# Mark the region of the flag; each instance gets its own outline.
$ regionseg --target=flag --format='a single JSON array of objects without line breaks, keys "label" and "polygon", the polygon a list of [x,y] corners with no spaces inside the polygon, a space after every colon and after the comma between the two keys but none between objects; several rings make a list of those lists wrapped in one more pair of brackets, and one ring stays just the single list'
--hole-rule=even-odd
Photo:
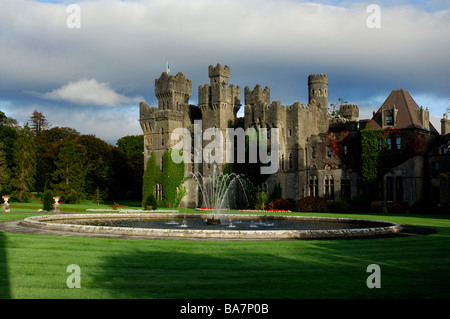
[{"label": "flag", "polygon": [[170,76],[170,68],[168,60],[166,63],[166,71],[169,76]]}]

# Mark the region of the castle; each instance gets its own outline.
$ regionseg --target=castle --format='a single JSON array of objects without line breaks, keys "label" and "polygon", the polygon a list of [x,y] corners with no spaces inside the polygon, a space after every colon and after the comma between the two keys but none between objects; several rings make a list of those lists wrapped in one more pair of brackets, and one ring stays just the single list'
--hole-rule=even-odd
[{"label": "castle", "polygon": [[[358,105],[348,104],[340,105],[337,116],[331,116],[328,107],[328,77],[324,74],[311,74],[308,78],[308,104],[295,102],[291,105],[283,105],[278,101],[270,101],[270,88],[256,85],[253,90],[248,87],[244,88],[244,117],[238,117],[238,112],[242,106],[240,86],[229,85],[230,67],[219,64],[208,68],[210,83],[198,87],[198,105],[188,104],[192,93],[192,81],[180,73],[173,75],[163,72],[159,79],[155,79],[155,94],[158,100],[158,107],[150,107],[144,102],[140,102],[140,122],[144,135],[144,164],[152,153],[156,154],[157,163],[162,165],[162,155],[174,146],[170,136],[176,128],[186,128],[193,137],[195,121],[201,121],[203,133],[208,128],[219,129],[225,137],[225,131],[230,128],[278,129],[279,136],[278,145],[279,164],[277,172],[268,176],[261,184],[257,185],[258,190],[271,194],[276,184],[281,186],[283,198],[297,199],[311,195],[323,197],[331,201],[337,201],[351,198],[362,191],[361,165],[360,161],[361,149],[358,132],[367,125],[375,129],[384,128],[395,128],[401,124],[403,129],[420,131],[426,141],[419,153],[427,152],[427,149],[439,135],[429,121],[428,111],[418,107],[405,90],[394,90],[388,99],[371,120],[358,120],[359,110]],[[385,178],[394,192],[397,186],[396,198],[413,202],[422,196],[424,186],[417,186],[418,181],[424,176],[414,176],[414,186],[408,185],[408,172],[401,170],[405,178],[399,177],[392,182],[390,178]],[[204,176],[212,175],[213,166],[204,162],[197,163],[193,160],[185,164],[185,176],[192,172],[200,172]],[[189,180],[186,184],[188,194],[181,204],[187,207],[196,207],[200,205],[196,186]],[[394,139],[399,144],[403,137],[403,145],[396,145],[399,150],[409,148],[406,136],[398,136]],[[414,198],[406,198],[406,192],[410,187],[414,187]],[[416,172],[421,160],[415,158],[415,162],[409,164]],[[449,134],[449,120],[444,118],[442,124]],[[381,199],[392,198],[386,191],[380,191]],[[408,113],[413,113],[415,126],[410,126],[407,118],[412,116]],[[224,164],[219,162],[218,168],[223,170]],[[387,184],[381,187],[387,190]]]}]

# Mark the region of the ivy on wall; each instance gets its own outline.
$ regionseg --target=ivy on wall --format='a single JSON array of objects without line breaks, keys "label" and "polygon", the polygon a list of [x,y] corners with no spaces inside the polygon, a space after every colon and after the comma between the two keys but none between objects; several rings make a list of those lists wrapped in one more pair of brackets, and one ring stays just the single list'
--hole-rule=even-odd
[{"label": "ivy on wall", "polygon": [[382,146],[383,148],[387,146],[385,131],[383,129],[379,130],[374,130],[366,128],[366,129],[361,130],[361,149],[362,171],[362,178],[365,183],[370,183],[375,181],[378,177],[380,152],[379,147],[379,142],[381,139]]},{"label": "ivy on wall", "polygon": [[147,197],[152,193],[156,198],[156,185],[158,184],[162,185],[163,193],[163,197],[159,199],[158,206],[169,207],[177,207],[185,193],[185,189],[181,185],[184,181],[184,170],[185,166],[183,161],[180,163],[173,163],[171,156],[171,151],[166,151],[162,157],[162,162],[163,170],[156,163],[156,156],[153,152],[147,163],[146,169],[144,173],[143,190],[143,206]]}]

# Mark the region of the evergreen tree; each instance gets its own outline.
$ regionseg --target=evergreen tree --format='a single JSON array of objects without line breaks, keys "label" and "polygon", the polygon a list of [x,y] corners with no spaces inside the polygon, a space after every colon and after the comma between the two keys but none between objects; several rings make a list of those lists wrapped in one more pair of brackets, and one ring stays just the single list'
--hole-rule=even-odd
[{"label": "evergreen tree", "polygon": [[102,202],[103,202],[101,193],[99,188],[97,188],[95,193],[93,202],[97,204],[98,205]]},{"label": "evergreen tree", "polygon": [[36,158],[37,156],[35,143],[33,139],[33,133],[29,127],[26,124],[23,129],[19,131],[18,136],[13,145],[13,161],[15,165],[13,169],[13,185],[15,189],[13,193],[17,199],[17,200],[21,202],[29,200],[31,195],[31,190],[34,184],[34,179],[36,172]]},{"label": "evergreen tree", "polygon": [[45,190],[42,197],[43,205],[43,210],[46,211],[50,211],[53,209],[53,205],[54,201],[53,198],[53,194],[51,190],[49,189],[45,189]]},{"label": "evergreen tree", "polygon": [[31,114],[33,115],[29,118],[31,123],[31,129],[33,132],[34,136],[38,136],[41,132],[49,128],[51,126],[50,125],[43,113],[36,110]]},{"label": "evergreen tree", "polygon": [[87,171],[84,164],[84,158],[81,153],[71,141],[66,141],[59,151],[58,156],[55,162],[56,169],[53,174],[53,180],[56,181],[55,186],[55,191],[66,203],[75,203],[84,197],[85,178]]}]

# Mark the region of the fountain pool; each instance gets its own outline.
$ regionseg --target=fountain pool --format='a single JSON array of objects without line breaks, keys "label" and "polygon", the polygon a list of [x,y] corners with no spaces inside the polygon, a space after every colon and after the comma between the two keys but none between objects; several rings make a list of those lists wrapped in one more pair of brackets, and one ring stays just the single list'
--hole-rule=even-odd
[{"label": "fountain pool", "polygon": [[221,222],[215,225],[209,225],[206,221],[211,218],[211,214],[150,213],[117,213],[113,214],[71,214],[51,215],[28,217],[20,223],[24,226],[48,230],[63,231],[83,233],[112,234],[168,239],[218,239],[251,240],[302,239],[342,238],[384,235],[396,233],[401,230],[401,226],[394,223],[381,221],[340,218],[292,216],[220,214]]}]

